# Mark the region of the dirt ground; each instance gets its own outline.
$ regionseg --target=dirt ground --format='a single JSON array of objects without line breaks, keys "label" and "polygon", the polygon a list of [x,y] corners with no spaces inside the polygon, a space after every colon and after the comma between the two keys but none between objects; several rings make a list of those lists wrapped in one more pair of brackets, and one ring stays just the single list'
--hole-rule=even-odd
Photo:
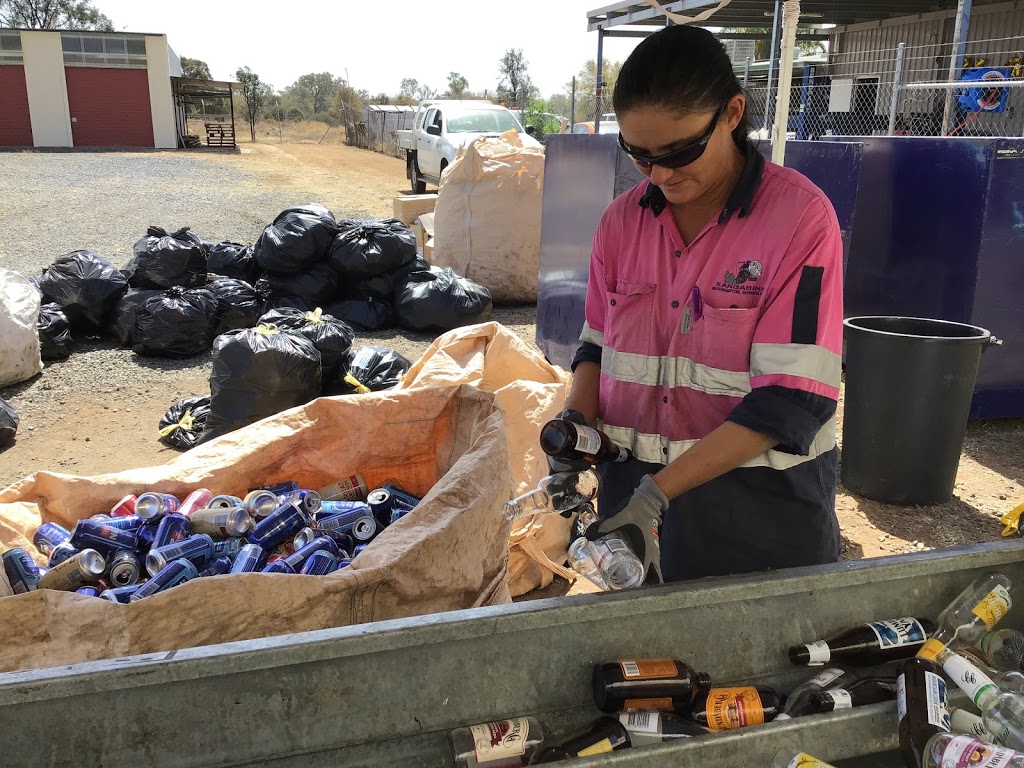
[{"label": "dirt ground", "polygon": [[[60,386],[64,366],[90,366],[91,354],[100,355],[102,343],[75,353],[71,360],[49,366],[42,376],[1,393],[31,400],[38,397],[37,411],[23,426],[15,446],[0,453],[0,487],[39,469],[86,475],[164,463],[177,455],[156,441],[156,423],[170,403],[183,396],[208,391],[209,356],[202,356],[172,370],[138,359],[152,374],[126,385],[113,378],[106,387],[82,391]],[[844,559],[871,557],[1000,539],[999,516],[1024,501],[1024,421],[972,422],[963,451],[954,499],[945,504],[918,508],[896,507],[866,500],[841,490],[836,504],[844,539]],[[403,161],[334,143],[277,143],[273,137],[261,137],[261,143],[243,144],[239,154],[209,154],[203,158],[244,172],[245,183],[327,201],[344,199],[347,209],[371,215],[390,215],[392,197],[407,190]],[[360,335],[359,342],[376,340],[414,359],[430,344],[431,337],[391,330],[382,334]],[[535,306],[497,309],[495,316],[532,344],[535,331]]]}]

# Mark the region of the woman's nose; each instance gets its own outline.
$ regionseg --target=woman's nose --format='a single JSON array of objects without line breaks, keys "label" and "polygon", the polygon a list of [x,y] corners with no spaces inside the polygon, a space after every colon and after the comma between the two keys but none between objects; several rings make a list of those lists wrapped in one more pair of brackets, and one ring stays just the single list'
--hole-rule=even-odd
[{"label": "woman's nose", "polygon": [[661,185],[669,182],[674,172],[673,170],[657,165],[653,165],[651,168],[649,177],[654,185]]}]

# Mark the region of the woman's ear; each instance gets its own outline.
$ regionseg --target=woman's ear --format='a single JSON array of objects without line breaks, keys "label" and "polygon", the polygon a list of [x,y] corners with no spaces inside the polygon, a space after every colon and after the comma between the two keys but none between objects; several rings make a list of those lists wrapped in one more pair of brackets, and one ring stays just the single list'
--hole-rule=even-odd
[{"label": "woman's ear", "polygon": [[729,101],[724,114],[728,131],[731,132],[737,127],[744,113],[746,100],[745,95],[741,93],[734,96]]}]

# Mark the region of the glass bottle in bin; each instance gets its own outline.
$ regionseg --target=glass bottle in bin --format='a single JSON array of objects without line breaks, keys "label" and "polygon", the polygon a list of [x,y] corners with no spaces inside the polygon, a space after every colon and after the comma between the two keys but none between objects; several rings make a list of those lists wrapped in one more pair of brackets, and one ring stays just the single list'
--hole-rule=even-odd
[{"label": "glass bottle in bin", "polygon": [[856,666],[872,665],[911,657],[923,646],[929,633],[935,629],[935,625],[923,618],[903,617],[871,622],[855,626],[831,636],[827,639],[790,647],[788,652],[791,662],[795,665],[817,666],[831,662]]},{"label": "glass bottle in bin", "polygon": [[572,758],[604,754],[631,747],[631,743],[628,731],[616,717],[605,716],[600,718],[589,727],[572,734],[549,746],[542,746],[529,761],[530,765],[550,763]]},{"label": "glass bottle in bin", "polygon": [[1004,574],[992,573],[978,579],[968,587],[943,610],[938,619],[938,628],[918,653],[919,657],[933,660],[937,659],[941,651],[949,645],[954,651],[961,647],[975,644],[1007,614],[1012,604],[1010,594],[1011,582]]},{"label": "glass bottle in bin", "polygon": [[627,729],[632,747],[661,743],[707,735],[710,731],[680,716],[656,711],[632,711],[620,713],[619,717],[620,723]]},{"label": "glass bottle in bin", "polygon": [[992,666],[1001,671],[1011,671],[1020,672],[1024,666],[1024,633],[1011,629],[1001,629],[999,630],[986,632],[978,642],[978,647],[987,657],[990,661]]},{"label": "glass bottle in bin", "polygon": [[897,680],[897,709],[899,748],[906,768],[919,768],[923,765],[926,746],[931,738],[939,733],[947,733],[952,729],[947,707],[946,683],[937,664],[931,660],[915,657],[902,662],[900,675]]},{"label": "glass bottle in bin", "polygon": [[985,672],[962,656],[944,647],[937,658],[947,677],[969,697],[981,713],[982,720],[986,729],[993,734],[996,743],[1018,749],[1024,749],[1024,698],[1015,693],[1002,692],[996,684]]},{"label": "glass bottle in bin", "polygon": [[769,768],[835,768],[830,764],[826,763],[815,757],[803,752],[798,752],[792,749],[785,749],[779,751],[774,757]]},{"label": "glass bottle in bin", "polygon": [[458,728],[451,731],[448,738],[450,750],[448,765],[454,768],[501,768],[527,765],[536,750],[543,744],[545,736],[542,726],[534,717],[520,717]]},{"label": "glass bottle in bin", "polygon": [[841,687],[852,683],[856,680],[856,676],[838,668],[826,668],[792,690],[786,698],[783,710],[775,720],[784,720],[819,713],[813,696],[833,687]]},{"label": "glass bottle in bin", "polygon": [[932,737],[926,745],[923,764],[924,768],[970,767],[975,768],[1024,768],[1024,754],[1002,747],[980,741],[969,735],[960,735],[941,733]]},{"label": "glass bottle in bin", "polygon": [[592,686],[595,705],[602,711],[610,713],[629,711],[661,711],[688,714],[691,710],[694,700],[711,687],[710,677],[705,673],[696,671],[682,660],[662,658],[658,659],[623,659],[594,665],[592,673]]},{"label": "glass bottle in bin", "polygon": [[813,705],[817,712],[830,712],[844,709],[848,709],[892,700],[896,699],[896,678],[880,677],[869,677],[857,680],[845,688],[836,687],[817,693],[812,696]]},{"label": "glass bottle in bin", "polygon": [[586,470],[556,473],[543,477],[535,488],[506,503],[504,507],[504,514],[508,520],[514,521],[526,514],[550,512],[558,512],[569,518],[574,510],[596,498],[600,483],[597,473],[590,469]]}]

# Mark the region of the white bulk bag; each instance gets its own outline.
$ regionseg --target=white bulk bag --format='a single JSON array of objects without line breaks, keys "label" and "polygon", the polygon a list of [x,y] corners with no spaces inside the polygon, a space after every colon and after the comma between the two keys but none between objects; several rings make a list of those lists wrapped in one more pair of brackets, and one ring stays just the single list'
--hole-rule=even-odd
[{"label": "white bulk bag", "polygon": [[28,279],[16,272],[0,268],[0,387],[18,383],[34,376],[43,370],[37,326],[40,307],[40,294]]}]

